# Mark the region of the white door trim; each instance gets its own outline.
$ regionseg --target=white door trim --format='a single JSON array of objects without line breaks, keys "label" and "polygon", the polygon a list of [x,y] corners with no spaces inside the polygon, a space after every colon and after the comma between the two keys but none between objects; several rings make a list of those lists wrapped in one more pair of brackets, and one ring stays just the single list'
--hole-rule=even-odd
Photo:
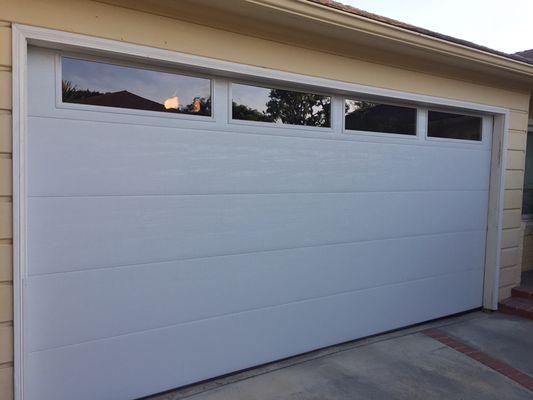
[{"label": "white door trim", "polygon": [[422,106],[434,106],[460,108],[494,114],[494,122],[486,254],[483,307],[488,309],[497,310],[499,279],[499,272],[506,156],[508,133],[509,110],[501,107],[410,93],[297,74],[182,53],[60,31],[17,24],[12,25],[13,54],[13,223],[14,279],[14,392],[16,400],[24,400],[23,383],[24,357],[23,318],[24,309],[23,296],[25,285],[27,252],[26,245],[27,150],[26,146],[27,130],[27,56],[28,43],[67,50],[73,50],[93,52],[105,52],[118,56],[126,56],[144,60],[174,64],[220,75],[263,79],[275,81],[279,83],[296,83],[341,94],[349,93],[415,102]]}]

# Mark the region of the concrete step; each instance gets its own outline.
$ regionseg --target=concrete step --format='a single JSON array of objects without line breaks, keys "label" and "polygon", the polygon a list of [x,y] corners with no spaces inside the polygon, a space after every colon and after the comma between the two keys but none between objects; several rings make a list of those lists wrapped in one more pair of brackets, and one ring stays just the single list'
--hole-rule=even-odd
[{"label": "concrete step", "polygon": [[529,319],[533,320],[533,298],[515,297],[511,297],[500,302],[499,307],[500,311],[505,313],[520,316]]},{"label": "concrete step", "polygon": [[529,286],[519,286],[512,289],[512,296],[515,297],[530,299],[533,299],[533,287]]}]

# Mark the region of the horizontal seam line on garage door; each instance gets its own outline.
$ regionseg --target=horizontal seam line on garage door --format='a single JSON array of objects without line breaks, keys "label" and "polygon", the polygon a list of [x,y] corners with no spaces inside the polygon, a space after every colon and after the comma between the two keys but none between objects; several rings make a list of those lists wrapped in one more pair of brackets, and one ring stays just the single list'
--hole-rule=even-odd
[{"label": "horizontal seam line on garage door", "polygon": [[342,296],[358,292],[363,292],[415,282],[421,282],[426,280],[430,280],[447,276],[457,275],[477,271],[483,271],[485,267],[473,268],[464,270],[434,275],[427,277],[385,284],[374,286],[339,292],[321,296],[301,299],[280,304],[272,305],[245,310],[221,314],[195,320],[185,321],[167,325],[144,329],[137,331],[125,333],[118,335],[86,340],[77,343],[55,346],[37,350],[30,351],[28,354],[38,353],[82,345],[89,343],[116,339],[117,338],[140,334],[147,332],[155,331],[173,328],[182,325],[186,325],[193,324],[215,319],[225,318],[242,314],[246,314],[264,310],[274,309],[309,302],[317,301],[333,297]]},{"label": "horizontal seam line on garage door", "polygon": [[[474,192],[488,192],[488,189],[463,189],[459,190],[437,189],[431,190],[369,190],[347,191],[335,191],[321,192],[317,191],[283,192],[265,192],[221,193],[192,193],[170,194],[157,193],[147,194],[97,194],[87,195],[83,194],[63,195],[29,195],[28,198],[90,198],[113,197],[168,197],[191,196],[267,196],[319,194],[317,195],[340,194],[375,193],[429,193]],[[521,190],[519,189],[507,189],[510,190]]]},{"label": "horizontal seam line on garage door", "polygon": [[79,270],[72,270],[34,274],[29,274],[28,278],[61,274],[74,273],[82,273],[91,271],[104,270],[119,268],[133,268],[138,266],[167,263],[188,261],[226,257],[231,257],[264,253],[289,251],[308,248],[321,247],[343,246],[348,245],[362,243],[368,243],[384,241],[398,241],[404,239],[411,239],[423,237],[433,237],[466,233],[486,233],[486,229],[476,229],[472,230],[453,231],[393,237],[388,237],[377,239],[362,240],[341,242],[309,245],[260,250],[222,254],[195,257],[179,258],[136,263],[114,265],[97,267],[90,267]]},{"label": "horizontal seam line on garage door", "polygon": [[[185,127],[153,124],[145,123],[129,122],[107,121],[87,118],[59,117],[40,115],[30,115],[27,117],[37,118],[98,123],[122,125],[125,126],[129,125],[168,129],[174,131],[179,130],[184,132],[179,134],[191,134],[191,129],[201,131],[239,135],[258,135],[262,136],[298,139],[326,140],[369,143],[404,146],[435,147],[440,147],[459,150],[489,152],[491,151],[491,145],[467,140],[463,143],[440,141],[421,141],[415,140],[416,136],[412,138],[400,138],[377,136],[372,137],[372,132],[362,134],[353,132],[333,130],[326,132],[309,129],[301,129],[295,130],[292,134],[288,132],[289,128],[279,128],[275,126],[249,126],[258,129],[264,129],[264,131],[259,131],[245,130],[248,125],[233,124],[223,121],[218,122],[188,121],[186,123],[209,124],[214,124],[214,126],[206,127],[202,126],[196,127]],[[238,130],[232,130],[236,126],[243,127]],[[149,118],[158,118],[156,117],[146,117]]]}]

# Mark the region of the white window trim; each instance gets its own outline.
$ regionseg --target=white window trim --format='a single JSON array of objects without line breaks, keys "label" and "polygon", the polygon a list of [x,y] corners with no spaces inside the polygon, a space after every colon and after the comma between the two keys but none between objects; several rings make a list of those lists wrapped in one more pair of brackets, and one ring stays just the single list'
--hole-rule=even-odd
[{"label": "white window trim", "polygon": [[128,43],[19,24],[12,24],[13,82],[13,202],[14,308],[14,400],[24,400],[23,383],[24,357],[23,318],[24,311],[23,296],[27,262],[27,76],[27,58],[28,44],[54,48],[62,50],[94,53],[101,52],[150,62],[169,63],[186,69],[193,68],[203,73],[251,79],[272,80],[282,83],[304,85],[312,90],[327,88],[334,94],[356,96],[374,96],[418,103],[423,107],[439,107],[471,110],[494,115],[494,122],[489,199],[489,206],[483,302],[483,307],[496,310],[498,302],[499,273],[506,158],[510,109],[481,104],[379,88],[253,66]]},{"label": "white window trim", "polygon": [[[418,140],[422,145],[425,141],[451,145],[487,145],[487,122],[484,118],[489,118],[486,113],[477,113],[454,108],[423,108],[419,104],[405,101],[401,102],[379,97],[370,98],[362,96],[340,96],[331,92],[326,87],[319,90],[309,90],[306,86],[290,85],[283,85],[275,82],[255,81],[235,78],[227,80],[219,75],[199,73],[194,69],[178,69],[168,65],[150,64],[146,62],[135,61],[93,53],[85,55],[79,52],[61,51],[56,50],[55,59],[56,90],[55,99],[55,107],[60,109],[130,115],[181,120],[189,120],[193,122],[211,122],[221,124],[230,124],[267,128],[266,134],[285,135],[293,137],[300,134],[287,134],[289,131],[276,133],[272,129],[289,129],[309,133],[303,137],[334,138],[341,139],[340,134],[346,134],[342,139],[366,139],[379,142],[392,140],[397,143],[405,140],[414,141]],[[105,106],[88,105],[63,102],[61,89],[62,69],[61,61],[64,57],[90,61],[100,62],[108,64],[163,72],[206,79],[210,81],[210,91],[212,112],[210,116],[183,114],[172,114],[154,111]],[[331,127],[322,127],[232,119],[233,84],[240,84],[268,88],[277,88],[291,91],[306,92],[331,97]],[[348,100],[366,100],[382,104],[387,104],[402,107],[412,108],[417,110],[415,135],[371,131],[351,130],[345,128],[344,104]],[[427,124],[428,111],[438,111],[468,115],[479,117],[483,120],[481,141],[432,137],[428,137]],[[220,96],[215,89],[216,83],[222,81],[227,83],[226,91],[227,104],[222,104]],[[222,111],[226,113],[224,121],[217,121],[216,111]],[[335,108],[341,107],[340,111]]]}]

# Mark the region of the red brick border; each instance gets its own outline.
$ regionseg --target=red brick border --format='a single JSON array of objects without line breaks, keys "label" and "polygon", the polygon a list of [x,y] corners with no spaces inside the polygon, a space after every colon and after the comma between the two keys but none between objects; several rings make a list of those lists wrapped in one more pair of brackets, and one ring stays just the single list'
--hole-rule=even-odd
[{"label": "red brick border", "polygon": [[514,368],[508,364],[497,359],[491,356],[451,337],[439,329],[432,328],[422,331],[425,335],[434,339],[442,343],[455,350],[460,352],[473,359],[498,372],[533,392],[533,377]]}]

